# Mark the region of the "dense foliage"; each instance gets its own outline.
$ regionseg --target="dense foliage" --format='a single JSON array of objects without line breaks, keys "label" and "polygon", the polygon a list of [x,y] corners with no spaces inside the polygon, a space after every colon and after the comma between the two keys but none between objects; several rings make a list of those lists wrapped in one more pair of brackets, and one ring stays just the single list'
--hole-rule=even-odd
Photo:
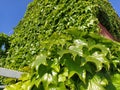
[{"label": "dense foliage", "polygon": [[[9,40],[9,36],[5,35],[7,34],[1,33],[0,34],[0,67],[3,67],[5,64],[5,60],[7,56],[7,52],[9,48],[10,45]],[[2,78],[1,76],[0,78],[0,86],[1,84],[3,79]]]},{"label": "dense foliage", "polygon": [[5,35],[7,34],[1,33],[0,34],[0,67],[3,67],[3,63],[5,63],[4,59],[7,57],[7,53],[6,53],[8,50],[10,45],[9,40],[9,36]]},{"label": "dense foliage", "polygon": [[16,28],[14,34],[10,38],[11,43],[10,48],[8,52],[8,56],[6,59],[5,67],[19,70],[27,72],[20,78],[18,83],[9,86],[4,89],[7,90],[54,90],[52,89],[58,90],[62,90],[60,89],[67,90],[120,90],[120,81],[117,79],[120,78],[120,48],[120,44],[115,41],[109,40],[99,35],[100,29],[98,24],[101,23],[111,32],[116,39],[119,38],[120,32],[119,33],[120,27],[120,21],[118,17],[107,0],[48,0],[34,0],[28,7],[28,9],[24,17],[20,22]]}]

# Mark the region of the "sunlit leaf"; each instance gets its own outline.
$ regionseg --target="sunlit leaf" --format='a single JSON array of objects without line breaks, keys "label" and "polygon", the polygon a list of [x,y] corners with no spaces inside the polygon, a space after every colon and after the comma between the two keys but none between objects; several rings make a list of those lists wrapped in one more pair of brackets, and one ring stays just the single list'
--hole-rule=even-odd
[{"label": "sunlit leaf", "polygon": [[94,76],[89,82],[89,84],[87,90],[107,90],[104,88],[104,84],[103,86],[102,83],[106,83],[105,84],[106,87],[107,83],[106,80],[102,80],[99,76]]},{"label": "sunlit leaf", "polygon": [[45,64],[46,62],[46,56],[40,55],[38,56],[37,56],[35,61],[33,62],[32,67],[35,67],[37,71],[38,69],[40,64]]},{"label": "sunlit leaf", "polygon": [[120,90],[120,79],[119,81],[120,77],[120,74],[116,74],[112,76],[112,82],[116,89],[116,90]]},{"label": "sunlit leaf", "polygon": [[95,64],[97,68],[97,71],[101,70],[103,68],[103,64],[107,66],[106,70],[107,69],[109,69],[110,65],[109,67],[109,62],[105,57],[103,54],[98,54],[98,52],[93,53],[91,56],[87,56],[86,58],[87,62],[91,62]]}]

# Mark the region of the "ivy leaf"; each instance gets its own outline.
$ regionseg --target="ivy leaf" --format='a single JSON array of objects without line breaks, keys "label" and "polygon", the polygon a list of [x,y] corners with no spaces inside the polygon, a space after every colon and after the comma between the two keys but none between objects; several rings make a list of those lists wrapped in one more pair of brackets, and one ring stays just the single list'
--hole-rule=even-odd
[{"label": "ivy leaf", "polygon": [[40,79],[42,77],[47,73],[51,71],[50,67],[46,66],[42,64],[41,64],[38,69],[38,72],[37,70],[39,77],[40,75]]},{"label": "ivy leaf", "polygon": [[89,48],[89,51],[92,51],[94,49],[99,49],[101,53],[105,56],[108,54],[109,50],[110,49],[104,46],[106,45],[96,44],[98,45],[94,45]]},{"label": "ivy leaf", "polygon": [[53,62],[51,66],[51,68],[52,68],[57,72],[61,71],[60,70],[59,60],[56,58],[53,60]]},{"label": "ivy leaf", "polygon": [[68,54],[64,54],[62,58],[61,59],[62,62],[66,62],[64,64],[68,69],[69,74],[68,77],[70,78],[75,74],[77,74],[81,80],[85,83],[86,76],[86,72],[85,72],[83,67],[80,67],[80,64],[76,63],[73,59],[71,54],[69,52]]},{"label": "ivy leaf", "polygon": [[120,77],[120,74],[114,74],[112,77],[112,82],[116,89],[116,90],[120,90],[120,79],[119,81]]},{"label": "ivy leaf", "polygon": [[106,56],[105,58],[103,54],[98,54],[100,53],[96,52],[94,53],[90,56],[87,56],[86,58],[86,62],[84,64],[88,62],[91,62],[95,64],[97,68],[97,71],[99,71],[103,68],[103,64],[105,64],[107,67],[108,70],[110,66],[109,67],[109,62],[106,58]]},{"label": "ivy leaf", "polygon": [[68,79],[66,79],[68,76],[68,69],[67,68],[63,68],[65,69],[61,71],[63,72],[60,72],[59,76],[58,74],[58,82],[64,82]]},{"label": "ivy leaf", "polygon": [[74,46],[70,46],[69,49],[70,50],[74,52],[78,53],[79,56],[83,56],[83,52],[82,48],[85,46],[87,46],[87,43],[79,39],[75,40],[74,41],[75,46],[74,44]]},{"label": "ivy leaf", "polygon": [[[106,79],[104,79],[102,80],[99,76],[95,75],[89,82],[87,90],[107,90],[103,87],[106,86],[108,83]],[[104,85],[101,84],[105,83],[104,84]]]},{"label": "ivy leaf", "polygon": [[[21,87],[23,90],[31,90],[34,84],[34,82],[30,83],[32,82],[29,80],[25,82],[24,83]],[[18,90],[19,90],[19,89],[18,88]]]},{"label": "ivy leaf", "polygon": [[61,73],[58,77],[58,81],[61,82],[67,81],[66,80],[66,76],[65,76],[62,74]]},{"label": "ivy leaf", "polygon": [[97,69],[97,71],[100,71],[102,68],[102,63],[94,57],[92,56],[88,56],[87,58],[86,56],[86,61],[83,65],[87,63],[88,62],[92,62],[94,65],[95,63],[95,65]]},{"label": "ivy leaf", "polygon": [[6,87],[4,90],[20,90],[21,84],[21,82],[18,83],[13,85],[7,86]]},{"label": "ivy leaf", "polygon": [[46,62],[46,56],[44,55],[41,55],[37,56],[35,61],[33,62],[31,66],[36,68],[37,71],[38,69],[41,64],[45,64]]}]

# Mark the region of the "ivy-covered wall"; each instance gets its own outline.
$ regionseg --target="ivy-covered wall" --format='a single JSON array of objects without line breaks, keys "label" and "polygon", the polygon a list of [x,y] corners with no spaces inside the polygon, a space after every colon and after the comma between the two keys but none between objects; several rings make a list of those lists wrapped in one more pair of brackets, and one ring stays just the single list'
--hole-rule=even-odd
[{"label": "ivy-covered wall", "polygon": [[119,18],[118,17],[108,1],[106,0],[62,0],[44,0],[46,1],[38,0],[34,0],[33,2],[29,4],[28,8],[24,17],[19,23],[17,27],[15,29],[14,33],[11,37],[11,44],[8,57],[7,60],[7,64],[13,64],[11,68],[16,67],[20,67],[20,65],[15,64],[17,63],[21,63],[21,67],[28,64],[32,62],[32,59],[30,59],[40,52],[46,46],[42,46],[41,43],[46,40],[56,32],[57,34],[59,33],[63,33],[66,35],[66,37],[71,36],[70,34],[67,36],[66,33],[68,33],[68,29],[76,28],[79,30],[76,32],[82,32],[82,31],[86,32],[90,32],[95,31],[93,32],[98,33],[99,31],[98,23],[101,22],[110,32],[115,38],[119,38],[120,22]]},{"label": "ivy-covered wall", "polygon": [[58,90],[120,90],[120,84],[118,80],[120,71],[119,66],[120,68],[120,43],[107,39],[100,34],[100,28],[98,24],[100,23],[104,25],[114,37],[115,39],[119,39],[120,31],[119,33],[120,27],[120,22],[119,18],[107,0],[35,0],[31,3],[30,3],[23,19],[19,23],[15,29],[14,33],[10,38],[10,48],[8,52],[8,55],[5,61],[5,67],[8,68],[20,70],[26,72],[19,80],[16,84],[6,87],[6,90],[49,90],[53,89]]},{"label": "ivy-covered wall", "polygon": [[117,41],[118,40],[120,39],[120,19],[118,15],[117,15],[115,11],[112,7],[110,3],[109,4],[108,0],[93,0],[93,2],[98,3],[99,7],[98,10],[99,8],[98,12],[97,17],[100,22],[105,26],[114,37]]}]

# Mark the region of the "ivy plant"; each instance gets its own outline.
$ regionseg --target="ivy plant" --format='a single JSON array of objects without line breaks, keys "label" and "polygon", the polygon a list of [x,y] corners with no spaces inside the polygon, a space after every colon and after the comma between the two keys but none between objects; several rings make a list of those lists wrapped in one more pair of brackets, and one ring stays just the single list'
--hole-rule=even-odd
[{"label": "ivy plant", "polygon": [[120,48],[120,43],[115,41],[109,40],[101,35],[99,34],[100,30],[99,23],[102,23],[109,31],[113,35],[115,39],[119,39],[120,31],[120,22],[119,18],[107,0],[65,0],[35,0],[27,6],[28,8],[23,19],[19,23],[15,29],[14,34],[10,36],[10,47],[7,58],[6,57],[5,67],[18,70],[25,72],[19,79],[16,83],[6,87],[4,90],[54,90],[52,89],[58,90],[62,90],[60,89],[67,90],[119,90],[120,84],[119,80],[117,81],[116,79],[120,78]]}]

